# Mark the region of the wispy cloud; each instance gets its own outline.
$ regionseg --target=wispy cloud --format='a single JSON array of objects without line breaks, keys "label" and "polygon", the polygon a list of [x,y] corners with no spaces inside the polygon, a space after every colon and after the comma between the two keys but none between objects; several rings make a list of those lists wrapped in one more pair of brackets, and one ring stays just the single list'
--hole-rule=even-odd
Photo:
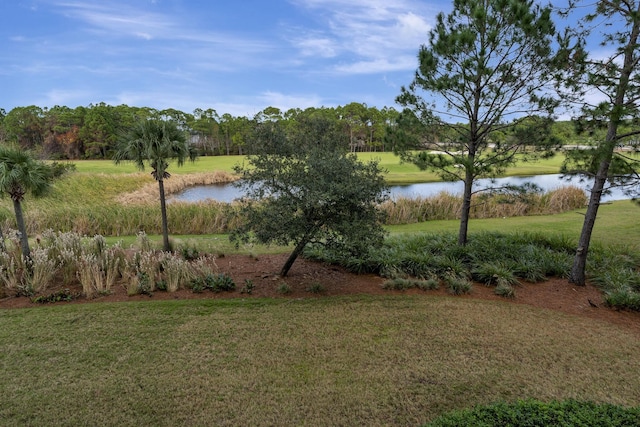
[{"label": "wispy cloud", "polygon": [[[84,30],[101,35],[103,41],[122,39],[138,39],[142,41],[156,41],[164,43],[189,43],[191,48],[201,48],[216,49],[217,54],[232,53],[236,58],[245,55],[254,55],[271,49],[272,45],[264,40],[247,38],[236,34],[221,32],[216,32],[205,29],[194,27],[187,17],[176,15],[171,15],[169,11],[158,12],[137,8],[126,2],[110,2],[103,4],[75,1],[77,2],[58,2],[54,4],[60,14],[84,24]],[[137,45],[129,47],[135,49]]]},{"label": "wispy cloud", "polygon": [[434,15],[433,10],[424,3],[410,0],[389,1],[373,0],[290,0],[293,4],[317,15],[318,27],[304,33],[293,42],[303,55],[309,55],[310,51],[315,50],[319,56],[328,56],[327,52],[331,53],[331,57],[342,57],[341,65],[333,67],[334,72],[350,74],[375,73],[381,72],[413,69],[416,65],[415,55],[420,45],[426,42],[431,26],[429,21]]}]

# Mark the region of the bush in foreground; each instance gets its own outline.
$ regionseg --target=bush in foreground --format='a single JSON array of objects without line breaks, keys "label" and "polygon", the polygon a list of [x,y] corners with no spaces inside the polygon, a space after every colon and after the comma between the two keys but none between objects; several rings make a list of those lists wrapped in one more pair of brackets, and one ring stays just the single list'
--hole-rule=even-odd
[{"label": "bush in foreground", "polygon": [[472,409],[457,411],[441,416],[426,425],[426,427],[452,427],[464,426],[487,427],[500,426],[504,427],[551,426],[584,427],[599,427],[603,426],[614,427],[625,427],[640,426],[640,407],[626,408],[609,404],[598,404],[591,402],[583,402],[574,400],[554,401],[547,403],[534,400],[525,400],[512,403],[497,403],[485,406],[477,406]]}]

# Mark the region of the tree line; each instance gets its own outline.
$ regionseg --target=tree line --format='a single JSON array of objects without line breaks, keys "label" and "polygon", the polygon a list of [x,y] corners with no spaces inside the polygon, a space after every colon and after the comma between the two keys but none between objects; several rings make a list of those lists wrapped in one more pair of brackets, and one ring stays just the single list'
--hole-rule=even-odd
[{"label": "tree line", "polygon": [[[252,141],[257,124],[267,122],[277,122],[287,127],[291,127],[301,120],[311,117],[321,117],[336,124],[341,129],[344,148],[351,152],[395,151],[401,147],[396,138],[389,136],[400,126],[411,127],[413,133],[420,136],[418,148],[437,148],[441,142],[452,139],[451,129],[433,126],[426,133],[419,121],[408,124],[406,116],[392,107],[370,107],[363,103],[354,102],[344,106],[281,110],[275,107],[267,107],[253,117],[235,116],[228,113],[220,114],[214,109],[195,109],[192,114],[174,109],[157,110],[152,108],[123,105],[114,106],[103,103],[77,107],[55,106],[50,108],[35,106],[17,107],[7,112],[0,108],[0,142],[9,143],[34,152],[39,158],[51,160],[111,159],[117,149],[118,139],[127,134],[138,122],[150,119],[174,122],[187,135],[187,139],[203,156],[252,154]],[[605,135],[599,131],[581,132],[571,121],[556,121],[551,124],[551,131],[555,139],[565,144],[588,145]],[[500,142],[509,138],[510,130],[506,126],[498,132],[493,132],[491,142]]]},{"label": "tree line", "polygon": [[254,117],[234,116],[228,113],[220,114],[214,109],[195,109],[191,114],[175,109],[158,110],[153,108],[122,105],[114,106],[103,103],[73,108],[62,106],[47,108],[36,106],[17,107],[7,112],[0,108],[0,140],[37,153],[38,157],[52,160],[111,159],[117,147],[118,139],[127,134],[138,122],[150,119],[174,122],[187,136],[188,141],[197,149],[200,155],[237,155],[250,154],[250,138],[257,123],[277,121],[287,126],[303,117],[320,116],[337,124],[346,137],[345,148],[351,152],[374,151],[391,151],[385,144],[385,129],[394,123],[399,113],[393,108],[370,107],[363,103],[354,102],[344,106],[281,110],[275,107],[268,107],[258,113]]}]

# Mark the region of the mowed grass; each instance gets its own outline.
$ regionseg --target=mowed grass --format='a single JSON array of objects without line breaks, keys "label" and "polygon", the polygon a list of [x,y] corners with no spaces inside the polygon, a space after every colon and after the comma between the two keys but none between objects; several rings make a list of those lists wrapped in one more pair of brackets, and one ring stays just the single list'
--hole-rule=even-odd
[{"label": "mowed grass", "polygon": [[[359,153],[358,157],[363,161],[375,160],[379,162],[380,167],[388,172],[385,174],[389,184],[406,184],[420,182],[431,182],[441,180],[434,172],[421,171],[416,165],[405,163],[400,163],[400,159],[392,153],[386,152],[375,152],[371,153]],[[217,170],[232,172],[235,165],[240,164],[245,160],[245,156],[210,156],[208,157],[200,157],[194,162],[187,162],[182,166],[170,165],[169,170],[171,174],[184,174],[204,172],[209,172]],[[139,171],[133,163],[125,162],[118,165],[108,160],[75,160],[76,170],[81,173],[102,174],[127,174]],[[564,156],[559,154],[555,157],[536,162],[520,163],[517,167],[507,169],[507,175],[528,175],[558,173]]]},{"label": "mowed grass", "polygon": [[[555,235],[563,235],[578,240],[583,225],[585,209],[577,210],[554,215],[526,216],[505,218],[473,219],[469,222],[469,232],[493,231],[506,233],[515,232],[528,232]],[[629,199],[601,205],[593,232],[592,242],[608,246],[613,245],[626,245],[640,250],[640,228],[638,224],[640,220],[640,206]],[[458,220],[433,220],[414,224],[387,226],[386,228],[392,233],[441,232],[457,232],[460,224]]]},{"label": "mowed grass", "polygon": [[543,400],[572,398],[630,406],[640,405],[640,339],[637,331],[603,322],[514,304],[447,297],[369,297],[363,296],[300,300],[279,299],[164,301],[54,306],[0,312],[0,417],[3,426],[96,425],[140,426],[203,425],[368,425],[417,426],[447,411],[496,401],[532,398]]}]

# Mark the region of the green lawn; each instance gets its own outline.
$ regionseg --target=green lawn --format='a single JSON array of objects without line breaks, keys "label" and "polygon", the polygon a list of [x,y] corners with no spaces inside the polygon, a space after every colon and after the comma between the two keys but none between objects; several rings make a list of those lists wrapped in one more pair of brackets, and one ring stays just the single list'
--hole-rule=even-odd
[{"label": "green lawn", "polygon": [[[382,168],[388,171],[386,175],[389,184],[405,184],[419,182],[439,181],[439,177],[435,173],[422,171],[416,166],[412,164],[401,164],[399,158],[391,153],[386,152],[382,153],[359,153],[359,158],[364,161],[377,160]],[[213,156],[209,157],[200,157],[194,163],[187,162],[182,167],[170,166],[171,174],[183,174],[199,172],[209,172],[215,170],[220,170],[232,172],[235,165],[240,163],[244,160],[245,156]],[[103,160],[79,160],[73,162],[76,166],[78,172],[100,174],[120,174],[133,173],[138,171],[132,163],[125,163],[116,166],[113,161]],[[507,175],[528,175],[558,173],[563,156],[559,155],[553,158],[532,163],[523,163],[507,171]]]},{"label": "green lawn", "polygon": [[503,302],[492,302],[451,297],[360,297],[349,298],[196,300],[71,305],[0,311],[0,417],[2,426],[101,425],[125,426],[222,425],[318,425],[417,426],[447,411],[502,400],[533,398],[544,400],[571,398],[631,406],[640,405],[640,352],[638,332],[604,322]]}]

